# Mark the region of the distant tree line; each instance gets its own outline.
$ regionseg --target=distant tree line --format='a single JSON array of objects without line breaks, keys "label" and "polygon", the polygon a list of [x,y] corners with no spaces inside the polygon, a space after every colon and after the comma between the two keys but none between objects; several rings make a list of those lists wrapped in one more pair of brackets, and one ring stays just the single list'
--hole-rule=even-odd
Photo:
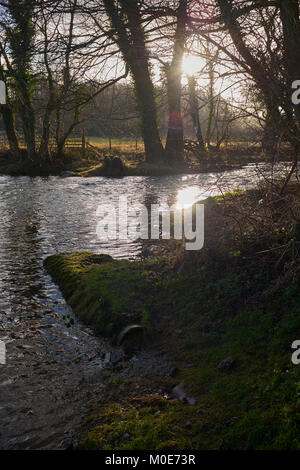
[{"label": "distant tree line", "polygon": [[[49,145],[51,135],[55,138],[58,154],[63,152],[65,143],[74,130],[83,127],[94,135],[113,136],[128,133],[129,138],[140,134],[144,143],[146,160],[151,163],[167,162],[171,165],[182,164],[184,156],[184,135],[193,134],[205,153],[214,143],[217,148],[230,136],[259,134],[259,125],[263,130],[261,138],[264,152],[273,155],[282,139],[288,141],[294,149],[296,166],[299,151],[300,107],[291,100],[293,83],[300,78],[300,25],[298,0],[216,0],[211,2],[186,0],[64,0],[60,1],[8,0],[0,2],[0,77],[7,85],[7,102],[0,109],[11,152],[21,156],[16,125],[22,128],[27,148],[25,158],[40,164],[50,158]],[[201,58],[202,69],[183,80],[183,61],[185,54]],[[233,88],[241,99],[233,101],[219,93],[217,84],[232,81]]]}]

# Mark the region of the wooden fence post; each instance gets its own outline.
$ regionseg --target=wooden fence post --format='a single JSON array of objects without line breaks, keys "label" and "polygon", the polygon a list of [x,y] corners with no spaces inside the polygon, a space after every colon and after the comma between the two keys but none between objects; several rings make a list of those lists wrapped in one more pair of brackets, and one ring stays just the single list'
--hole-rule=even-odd
[{"label": "wooden fence post", "polygon": [[83,127],[82,132],[82,157],[85,158],[86,152],[86,143],[85,130]]}]

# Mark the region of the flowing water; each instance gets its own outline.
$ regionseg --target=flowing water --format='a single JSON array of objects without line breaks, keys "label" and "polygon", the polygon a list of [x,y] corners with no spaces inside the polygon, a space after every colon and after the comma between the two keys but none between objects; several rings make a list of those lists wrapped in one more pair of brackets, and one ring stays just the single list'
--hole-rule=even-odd
[{"label": "flowing water", "polygon": [[[103,365],[103,356],[109,347],[105,341],[95,337],[91,331],[76,321],[70,329],[66,326],[63,316],[72,314],[62,297],[60,292],[43,269],[43,261],[48,255],[60,252],[83,250],[108,253],[116,258],[137,258],[143,246],[137,241],[120,241],[100,242],[96,235],[97,217],[96,212],[99,204],[112,204],[116,207],[120,195],[127,195],[131,201],[145,204],[166,203],[190,204],[200,199],[236,188],[246,188],[254,185],[262,177],[261,172],[271,176],[270,167],[261,164],[257,168],[253,165],[219,175],[215,174],[182,175],[158,177],[130,177],[119,179],[98,177],[86,179],[77,177],[62,178],[58,177],[40,178],[0,176],[0,339],[6,344],[6,364],[0,364],[0,449],[67,448],[74,437],[74,429],[79,425],[86,410],[101,392],[101,378],[98,373]],[[282,165],[276,170],[283,171]]]}]

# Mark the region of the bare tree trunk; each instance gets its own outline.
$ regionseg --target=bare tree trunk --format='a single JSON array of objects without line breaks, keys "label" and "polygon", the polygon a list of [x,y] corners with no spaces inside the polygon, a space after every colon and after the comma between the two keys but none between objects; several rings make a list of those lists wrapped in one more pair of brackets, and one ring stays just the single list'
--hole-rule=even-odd
[{"label": "bare tree trunk", "polygon": [[20,156],[20,151],[18,142],[18,138],[16,133],[15,126],[14,115],[9,105],[5,104],[0,106],[0,111],[2,115],[3,120],[8,141],[10,150],[10,152],[14,155],[18,157]]},{"label": "bare tree trunk", "polygon": [[170,163],[177,162],[181,163],[184,159],[184,135],[182,114],[181,111],[181,91],[182,63],[184,52],[186,36],[187,10],[187,0],[180,0],[177,15],[177,23],[174,41],[174,45],[172,62],[167,71],[168,106],[169,110],[168,123],[168,130],[166,144],[166,151],[167,157]]},{"label": "bare tree trunk", "polygon": [[205,150],[205,146],[201,129],[201,126],[199,116],[198,105],[198,101],[196,93],[196,81],[194,77],[192,76],[188,76],[189,97],[190,111],[191,116],[197,139],[199,147],[201,150]]},{"label": "bare tree trunk", "polygon": [[[66,142],[68,138],[71,134],[74,129],[80,122],[79,117],[80,119],[80,107],[76,107],[74,111],[74,114],[73,121],[67,129],[67,130],[63,132],[62,133],[60,129],[57,134],[57,140],[56,138],[57,146],[57,152],[58,154],[62,154],[64,150]],[[60,126],[60,115],[58,112],[58,116],[59,120],[58,122]]]},{"label": "bare tree trunk", "polygon": [[48,101],[47,105],[43,119],[43,123],[41,141],[39,151],[40,156],[42,160],[49,160],[50,156],[49,151],[50,127],[50,122],[52,111],[52,109],[49,102]]},{"label": "bare tree trunk", "polygon": [[[4,125],[9,145],[10,151],[14,156],[20,157],[21,155],[19,147],[18,139],[15,128],[15,118],[14,113],[11,106],[8,94],[7,93],[6,100],[6,104],[0,105],[0,112],[2,115]],[[0,78],[4,83],[6,78],[4,70],[0,62]]]},{"label": "bare tree trunk", "polygon": [[61,138],[61,111],[58,107],[56,110],[56,122],[55,137],[57,149],[57,153],[59,153],[58,149],[60,140]]},{"label": "bare tree trunk", "polygon": [[20,113],[22,120],[23,130],[26,143],[27,147],[27,156],[29,160],[34,161],[36,160],[36,156],[35,135],[35,116],[34,111],[30,103],[27,103],[24,108]]},{"label": "bare tree trunk", "polygon": [[206,130],[206,143],[207,149],[210,149],[211,145],[212,132],[212,128],[215,111],[214,88],[214,69],[213,60],[211,56],[210,56],[208,60],[209,61],[208,65],[209,83],[208,89],[209,87],[208,98],[208,114]]}]

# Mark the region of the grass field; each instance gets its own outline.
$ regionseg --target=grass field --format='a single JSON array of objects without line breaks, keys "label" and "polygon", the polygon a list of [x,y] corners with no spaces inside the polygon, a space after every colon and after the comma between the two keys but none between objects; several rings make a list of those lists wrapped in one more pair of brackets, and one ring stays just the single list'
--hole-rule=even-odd
[{"label": "grass field", "polygon": [[[144,146],[141,136],[137,139],[115,138],[109,139],[108,137],[86,136],[86,142],[103,151],[108,152],[111,150],[114,153],[139,153],[144,152]],[[242,149],[245,151],[257,151],[260,147],[260,143],[250,142],[242,142],[235,141],[231,142],[227,142],[221,145],[221,151],[227,150],[230,152],[238,152]],[[4,135],[0,135],[0,150],[3,151],[8,150],[8,145],[7,140]],[[66,143],[72,142],[73,139],[80,140],[81,136],[71,136]],[[20,147],[25,149],[25,144],[23,138],[20,141]],[[51,145],[54,150],[54,140]],[[165,144],[165,140],[163,138],[163,144]],[[37,138],[37,143],[39,142],[39,138]]]},{"label": "grass field", "polygon": [[[119,139],[113,138],[115,139],[111,139],[111,150],[122,153],[123,152],[127,153],[131,153],[138,152],[136,153],[144,152],[144,145],[141,139],[137,141],[129,139]],[[94,146],[100,149],[105,151],[109,151],[110,147],[110,143],[108,138],[92,137],[88,137],[88,142]]]}]

